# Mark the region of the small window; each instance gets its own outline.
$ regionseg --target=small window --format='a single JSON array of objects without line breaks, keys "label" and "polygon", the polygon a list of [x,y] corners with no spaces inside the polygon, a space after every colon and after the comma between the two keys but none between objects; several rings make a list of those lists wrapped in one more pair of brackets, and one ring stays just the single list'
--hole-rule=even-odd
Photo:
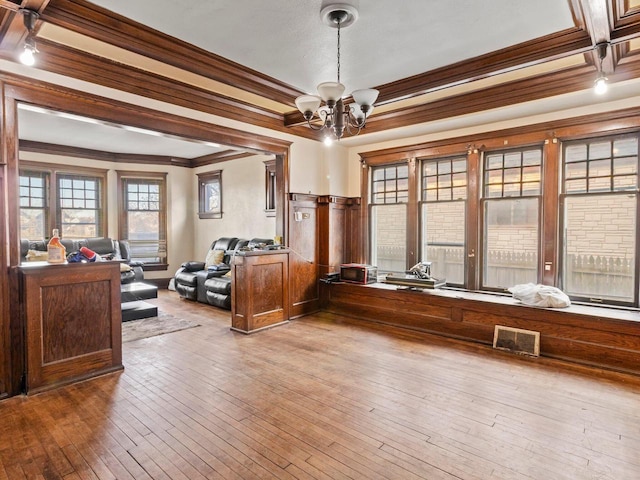
[{"label": "small window", "polygon": [[276,164],[275,160],[264,161],[265,167],[265,211],[268,217],[276,216]]},{"label": "small window", "polygon": [[48,214],[48,194],[49,173],[38,171],[21,171],[19,181],[20,222],[21,238],[26,239],[43,239],[47,237],[49,233]]},{"label": "small window", "polygon": [[199,219],[222,218],[222,170],[216,170],[216,171],[198,174],[199,192]]},{"label": "small window", "polygon": [[118,176],[120,192],[120,238],[129,242],[131,259],[145,263],[145,269],[152,265],[165,266],[167,261],[166,186],[166,173],[126,172],[118,172]]},{"label": "small window", "polygon": [[58,223],[61,235],[65,238],[73,238],[78,239],[102,236],[101,226],[102,222],[100,178],[77,175],[59,174],[57,178],[58,194]]}]

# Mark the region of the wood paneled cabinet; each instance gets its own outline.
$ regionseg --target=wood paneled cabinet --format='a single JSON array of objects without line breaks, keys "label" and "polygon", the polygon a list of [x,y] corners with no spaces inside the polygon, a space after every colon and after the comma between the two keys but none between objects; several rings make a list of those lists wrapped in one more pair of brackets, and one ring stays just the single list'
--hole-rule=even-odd
[{"label": "wood paneled cabinet", "polygon": [[43,261],[20,266],[22,317],[24,322],[26,361],[25,389],[27,393],[34,393],[63,384],[122,369],[121,313],[120,308],[120,268],[117,262],[82,263],[51,265]]},{"label": "wood paneled cabinet", "polygon": [[290,307],[289,292],[289,250],[282,250],[260,251],[256,250],[237,254],[232,261],[232,330],[244,333],[250,333],[287,322],[289,318]]}]

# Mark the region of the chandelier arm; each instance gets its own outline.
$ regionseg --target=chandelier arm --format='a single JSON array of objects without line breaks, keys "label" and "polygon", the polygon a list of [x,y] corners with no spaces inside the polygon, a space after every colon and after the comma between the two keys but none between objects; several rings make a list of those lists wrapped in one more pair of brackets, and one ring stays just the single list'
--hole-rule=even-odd
[{"label": "chandelier arm", "polygon": [[314,116],[307,120],[307,125],[308,123],[309,128],[315,131],[319,131],[324,129],[328,127],[329,129],[331,126],[331,122],[329,121],[331,114],[329,113],[322,114],[318,113],[318,119],[322,121],[321,125],[315,125],[311,122],[314,120],[315,116]]},{"label": "chandelier arm", "polygon": [[362,128],[362,126],[357,125],[359,124],[354,123],[350,120],[346,122],[346,129],[349,135],[353,136],[357,136],[360,132]]}]

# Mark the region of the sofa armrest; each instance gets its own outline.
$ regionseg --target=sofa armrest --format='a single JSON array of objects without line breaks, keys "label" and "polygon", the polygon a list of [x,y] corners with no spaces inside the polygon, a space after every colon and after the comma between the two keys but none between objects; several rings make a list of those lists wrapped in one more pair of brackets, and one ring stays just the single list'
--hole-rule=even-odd
[{"label": "sofa armrest", "polygon": [[186,271],[193,272],[197,271],[204,270],[205,264],[204,262],[194,261],[187,261],[189,262],[185,262],[180,266]]}]

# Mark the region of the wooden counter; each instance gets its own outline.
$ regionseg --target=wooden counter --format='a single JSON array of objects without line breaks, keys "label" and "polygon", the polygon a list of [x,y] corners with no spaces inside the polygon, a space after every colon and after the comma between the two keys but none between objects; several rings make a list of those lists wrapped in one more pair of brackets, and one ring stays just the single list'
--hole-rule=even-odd
[{"label": "wooden counter", "polygon": [[26,370],[25,389],[28,394],[113,371],[122,369],[121,313],[120,308],[120,268],[118,262],[77,263],[53,265],[45,262],[34,262],[20,265],[22,318],[25,325]]},{"label": "wooden counter", "polygon": [[231,262],[232,282],[231,294],[232,298],[232,330],[244,333],[250,333],[288,322],[289,318],[289,305],[288,250],[258,250],[237,253]]}]

